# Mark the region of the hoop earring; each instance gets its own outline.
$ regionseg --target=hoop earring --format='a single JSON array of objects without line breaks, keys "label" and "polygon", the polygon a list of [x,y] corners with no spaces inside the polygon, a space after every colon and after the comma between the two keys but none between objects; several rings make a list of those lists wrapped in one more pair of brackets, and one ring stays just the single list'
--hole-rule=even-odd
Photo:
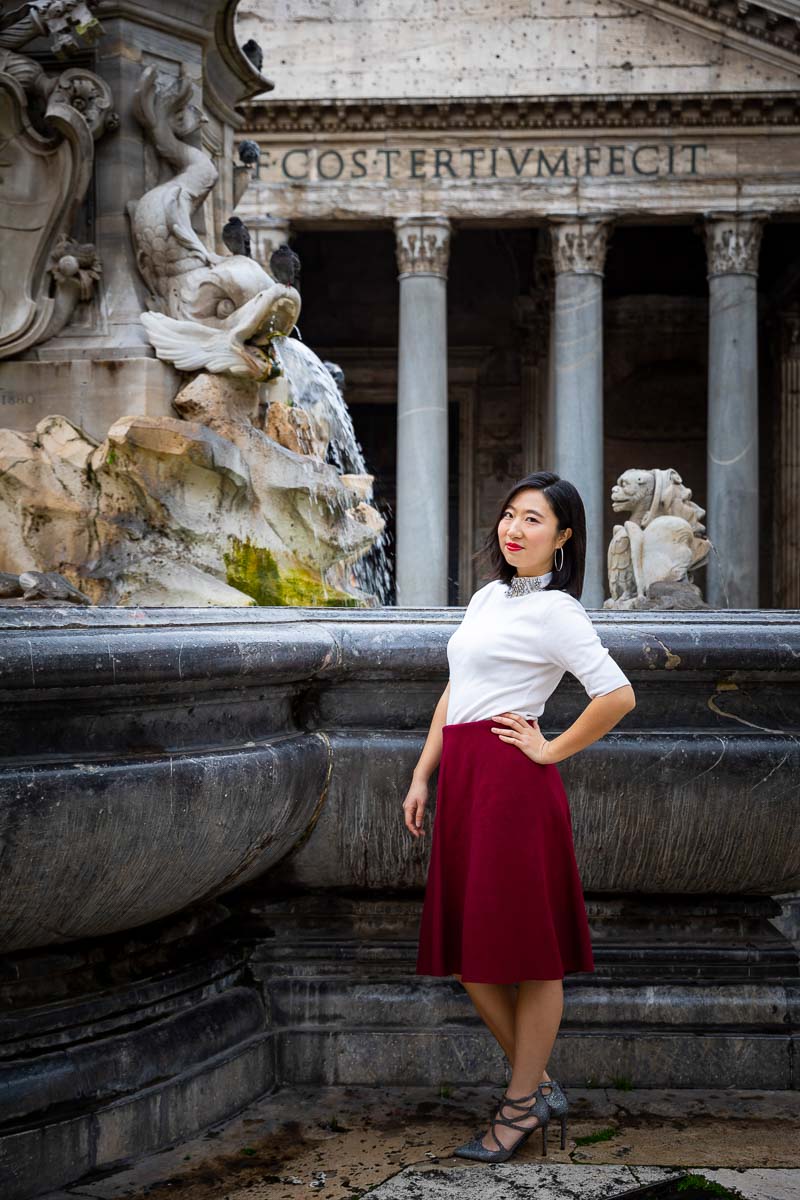
[{"label": "hoop earring", "polygon": [[[557,571],[563,570],[564,556],[563,546],[558,546],[554,554],[554,564]],[[555,562],[555,555],[560,551],[561,553],[561,562]]]}]

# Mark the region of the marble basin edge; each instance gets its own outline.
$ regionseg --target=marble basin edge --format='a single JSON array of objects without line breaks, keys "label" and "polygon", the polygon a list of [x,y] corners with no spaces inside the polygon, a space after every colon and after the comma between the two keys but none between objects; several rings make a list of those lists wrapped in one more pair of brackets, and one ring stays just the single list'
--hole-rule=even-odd
[{"label": "marble basin edge", "polygon": [[[286,886],[418,890],[424,885],[428,846],[408,838],[398,812],[435,704],[447,679],[446,644],[464,609],[89,609],[0,606],[0,937],[2,953],[96,936],[145,924],[264,875]],[[601,742],[559,766],[570,800],[579,862],[586,891],[770,895],[800,888],[800,849],[794,832],[800,824],[800,612],[792,610],[656,614],[590,612],[602,639],[635,685],[638,706]],[[571,722],[588,699],[578,683],[566,675],[541,720],[548,736]]]}]

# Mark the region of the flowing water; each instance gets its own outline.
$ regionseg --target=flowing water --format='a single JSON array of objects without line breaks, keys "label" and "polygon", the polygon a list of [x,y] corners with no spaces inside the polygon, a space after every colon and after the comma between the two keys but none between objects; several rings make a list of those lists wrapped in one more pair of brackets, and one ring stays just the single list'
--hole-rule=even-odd
[{"label": "flowing water", "polygon": [[[302,341],[292,338],[283,338],[275,340],[275,349],[283,366],[292,403],[304,409],[321,425],[329,429],[329,446],[326,460],[341,474],[363,475],[368,473],[361,446],[357,440],[350,413],[343,396],[333,377],[316,354]],[[392,579],[387,555],[388,537],[384,531],[366,554],[344,569],[351,585],[375,597],[379,604],[386,604],[391,593]],[[316,495],[313,502],[335,513],[338,506]],[[365,496],[366,503],[375,503],[371,486]],[[343,496],[343,502],[338,507],[339,511],[350,504]]]}]

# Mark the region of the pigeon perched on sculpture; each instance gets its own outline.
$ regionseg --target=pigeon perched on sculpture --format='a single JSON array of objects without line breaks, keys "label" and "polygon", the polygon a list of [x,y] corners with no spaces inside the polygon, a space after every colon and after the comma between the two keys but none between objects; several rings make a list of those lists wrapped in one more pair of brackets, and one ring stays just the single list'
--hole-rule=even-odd
[{"label": "pigeon perched on sculpture", "polygon": [[260,160],[260,148],[256,142],[250,139],[243,139],[238,146],[238,156],[241,163],[248,167],[257,165]]},{"label": "pigeon perched on sculpture", "polygon": [[251,258],[251,241],[249,233],[245,224],[238,216],[231,216],[222,230],[222,240],[226,247],[235,255],[243,255]]},{"label": "pigeon perched on sculpture", "polygon": [[241,46],[243,52],[253,64],[257,71],[261,72],[263,65],[263,52],[258,42],[251,37],[248,41]]},{"label": "pigeon perched on sculpture", "polygon": [[73,603],[88,605],[92,604],[90,597],[77,589],[61,574],[54,572],[42,572],[34,570],[28,570],[19,574],[0,572],[0,595],[6,603],[10,599],[20,597],[19,602],[44,602],[52,604]]},{"label": "pigeon perched on sculpture", "polygon": [[272,254],[269,261],[269,270],[275,280],[288,286],[296,287],[298,282],[301,268],[301,261],[298,255],[285,243],[279,246]]}]

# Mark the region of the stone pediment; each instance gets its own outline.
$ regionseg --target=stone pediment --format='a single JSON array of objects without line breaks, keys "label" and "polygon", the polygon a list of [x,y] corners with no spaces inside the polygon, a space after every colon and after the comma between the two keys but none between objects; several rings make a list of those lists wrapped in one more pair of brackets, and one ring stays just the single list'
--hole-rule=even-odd
[{"label": "stone pediment", "polygon": [[[710,93],[776,93],[796,90],[800,73],[800,4],[785,0],[753,5],[739,0],[523,0],[506,0],[486,7],[462,0],[444,6],[421,4],[412,0],[376,0],[368,6],[350,6],[332,23],[326,0],[308,0],[295,12],[274,0],[253,0],[243,8],[238,27],[239,38],[268,35],[278,102],[412,102],[559,96]],[[358,53],[342,57],[342,45],[358,46]],[[331,36],[320,36],[327,24]]]},{"label": "stone pediment", "polygon": [[758,61],[783,66],[800,71],[800,4],[795,0],[772,0],[762,3],[751,3],[738,0],[618,0],[622,5],[636,11],[643,11],[668,24],[717,42],[721,41]]}]

